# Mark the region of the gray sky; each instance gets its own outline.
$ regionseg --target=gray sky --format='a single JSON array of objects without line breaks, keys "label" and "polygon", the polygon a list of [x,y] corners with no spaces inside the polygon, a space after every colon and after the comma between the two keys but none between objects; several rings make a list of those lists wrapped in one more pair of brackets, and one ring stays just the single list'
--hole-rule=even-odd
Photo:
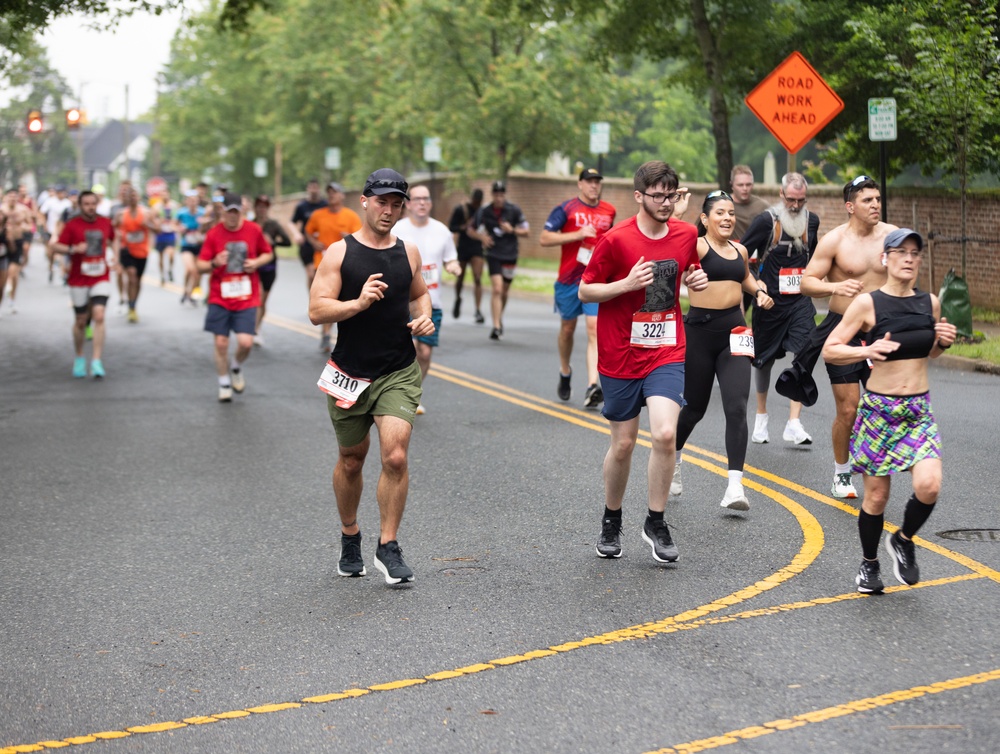
[{"label": "gray sky", "polygon": [[123,117],[125,113],[125,85],[129,87],[128,114],[132,119],[154,107],[156,92],[156,75],[168,62],[170,43],[181,20],[181,10],[159,16],[139,14],[122,22],[113,32],[93,30],[87,26],[91,19],[76,15],[56,20],[39,39],[46,49],[51,62],[79,96],[82,87],[82,105],[92,121]]}]

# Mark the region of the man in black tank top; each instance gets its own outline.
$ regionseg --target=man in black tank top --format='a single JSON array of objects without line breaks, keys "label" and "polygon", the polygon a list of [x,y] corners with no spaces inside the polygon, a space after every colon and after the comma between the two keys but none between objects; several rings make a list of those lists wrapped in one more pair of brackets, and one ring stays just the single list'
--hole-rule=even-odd
[{"label": "man in black tank top", "polygon": [[380,517],[380,535],[373,562],[391,585],[413,582],[413,572],[405,563],[396,538],[408,493],[408,448],[413,419],[421,397],[421,375],[411,338],[433,334],[431,300],[421,273],[421,258],[415,245],[400,241],[390,233],[401,213],[408,186],[402,175],[386,167],[370,174],[361,195],[362,229],[331,246],[323,257],[310,293],[310,318],[313,324],[338,323],[338,341],[317,386],[328,394],[328,410],[338,439],[339,451],[332,481],[342,528],[342,553],[337,572],[342,576],[362,576],[366,573],[357,518],[363,484],[362,471],[370,444],[370,427],[377,426],[383,460],[377,495]]}]

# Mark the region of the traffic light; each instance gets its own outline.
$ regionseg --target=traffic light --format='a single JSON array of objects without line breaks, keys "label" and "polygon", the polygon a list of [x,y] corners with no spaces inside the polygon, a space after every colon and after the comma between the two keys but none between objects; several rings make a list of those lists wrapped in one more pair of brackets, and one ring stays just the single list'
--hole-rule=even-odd
[{"label": "traffic light", "polygon": [[67,128],[71,130],[78,129],[81,124],[83,115],[81,109],[74,107],[65,111],[65,116]]},{"label": "traffic light", "polygon": [[42,112],[36,109],[34,109],[28,112],[26,123],[27,130],[31,134],[40,134],[44,128],[44,124]]}]

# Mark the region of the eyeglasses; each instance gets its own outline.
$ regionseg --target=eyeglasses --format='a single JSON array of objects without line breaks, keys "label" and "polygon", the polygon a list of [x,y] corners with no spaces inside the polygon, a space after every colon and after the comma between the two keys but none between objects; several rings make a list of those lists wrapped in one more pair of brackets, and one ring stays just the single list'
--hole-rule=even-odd
[{"label": "eyeglasses", "polygon": [[799,199],[791,198],[783,195],[783,199],[787,204],[795,206],[801,206],[806,204],[808,200],[804,197]]},{"label": "eyeglasses", "polygon": [[680,199],[680,192],[675,192],[668,194],[650,194],[645,192],[641,192],[643,196],[648,197],[653,203],[658,205],[667,202],[674,204]]},{"label": "eyeglasses", "polygon": [[900,258],[904,258],[910,257],[919,261],[923,256],[923,250],[915,250],[899,248],[887,249],[887,253],[891,253],[899,255]]},{"label": "eyeglasses", "polygon": [[731,200],[731,196],[726,192],[722,190],[715,190],[706,195],[706,200],[713,199],[719,197],[723,197],[727,199]]},{"label": "eyeglasses", "polygon": [[410,199],[411,202],[431,202],[431,196],[411,196]]}]

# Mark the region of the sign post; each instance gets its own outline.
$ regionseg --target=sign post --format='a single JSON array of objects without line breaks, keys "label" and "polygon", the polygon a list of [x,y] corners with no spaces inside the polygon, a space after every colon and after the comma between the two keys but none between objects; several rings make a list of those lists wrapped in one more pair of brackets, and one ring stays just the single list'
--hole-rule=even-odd
[{"label": "sign post", "polygon": [[441,161],[441,141],[440,137],[425,137],[423,141],[423,159],[430,165],[430,179],[433,187],[434,178],[435,164]]},{"label": "sign post", "polygon": [[768,129],[789,153],[789,164],[794,166],[794,155],[835,117],[844,107],[844,102],[797,50],[791,54],[769,74],[747,95],[744,101],[748,107]]},{"label": "sign post", "polygon": [[590,153],[598,156],[598,172],[603,173],[603,156],[610,151],[610,124],[607,122],[592,122],[590,125]]},{"label": "sign post", "polygon": [[887,168],[886,141],[896,141],[897,137],[896,102],[894,98],[873,98],[868,100],[869,141],[879,143],[880,178],[881,186],[881,215],[883,223],[887,221],[887,197],[886,178]]}]

